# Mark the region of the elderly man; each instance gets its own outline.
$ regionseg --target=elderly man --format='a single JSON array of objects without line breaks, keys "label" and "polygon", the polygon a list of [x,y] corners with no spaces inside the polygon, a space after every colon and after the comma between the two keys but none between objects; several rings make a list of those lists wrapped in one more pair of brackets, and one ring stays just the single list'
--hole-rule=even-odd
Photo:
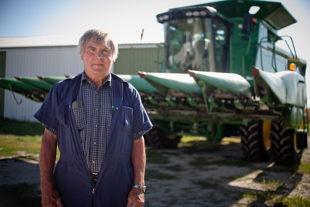
[{"label": "elderly man", "polygon": [[[98,30],[88,30],[79,40],[79,50],[81,59],[84,63],[84,71],[78,75],[60,82],[53,87],[35,117],[46,127],[42,139],[40,158],[40,165],[42,200],[42,206],[49,206],[84,207],[91,206],[143,206],[145,187],[144,179],[146,159],[143,136],[152,126],[143,106],[139,95],[134,87],[114,74],[110,73],[110,69],[118,54],[118,48],[108,34]],[[60,158],[54,170],[57,143],[60,151]]]}]

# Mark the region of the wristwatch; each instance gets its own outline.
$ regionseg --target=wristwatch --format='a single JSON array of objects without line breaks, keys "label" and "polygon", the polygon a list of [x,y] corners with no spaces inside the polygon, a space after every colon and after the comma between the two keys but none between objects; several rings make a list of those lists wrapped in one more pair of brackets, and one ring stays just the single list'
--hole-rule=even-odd
[{"label": "wristwatch", "polygon": [[137,184],[135,184],[131,187],[141,189],[144,193],[146,190],[146,186],[142,186]]}]

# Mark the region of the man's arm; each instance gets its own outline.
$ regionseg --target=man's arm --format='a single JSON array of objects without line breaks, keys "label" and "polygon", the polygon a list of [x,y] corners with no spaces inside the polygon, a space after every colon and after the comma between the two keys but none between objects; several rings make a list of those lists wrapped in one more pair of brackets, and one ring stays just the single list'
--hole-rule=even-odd
[{"label": "man's arm", "polygon": [[[134,170],[134,184],[137,184],[143,186],[145,185],[145,171],[146,161],[145,144],[144,139],[142,136],[140,139],[133,141],[132,152],[131,157]],[[144,203],[144,192],[140,189],[136,188],[132,188],[129,194],[128,199],[127,207],[133,207],[131,206],[138,207],[142,207]]]},{"label": "man's arm", "polygon": [[55,189],[53,183],[53,171],[55,163],[57,142],[58,137],[46,129],[45,130],[42,138],[40,156],[39,160],[41,184],[40,184],[42,195],[42,206],[45,207],[53,206],[62,207],[61,199],[58,193]]}]

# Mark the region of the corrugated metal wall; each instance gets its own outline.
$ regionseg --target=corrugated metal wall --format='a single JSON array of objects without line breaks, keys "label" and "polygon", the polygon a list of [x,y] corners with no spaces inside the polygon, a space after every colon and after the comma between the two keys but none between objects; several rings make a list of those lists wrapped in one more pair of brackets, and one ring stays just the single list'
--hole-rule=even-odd
[{"label": "corrugated metal wall", "polygon": [[83,63],[80,58],[78,54],[77,47],[49,47],[45,48],[31,48],[9,49],[7,50],[6,67],[6,77],[23,76],[34,76],[38,75],[53,76],[59,76],[63,75],[70,74],[74,75],[80,72],[83,68]]},{"label": "corrugated metal wall", "polygon": [[160,72],[161,67],[161,63],[157,63],[162,61],[163,57],[163,52],[162,45],[157,45],[120,45],[119,54],[118,58],[115,63],[114,68],[114,72],[117,74],[132,74],[137,75],[137,71],[152,72]]},{"label": "corrugated metal wall", "polygon": [[[38,75],[43,76],[54,76],[75,75],[83,70],[83,63],[81,60],[76,46],[61,46],[57,47],[26,48],[6,49],[6,69],[5,78],[12,78],[15,76],[30,77],[34,77]],[[150,45],[119,45],[119,56],[114,65],[112,72],[119,74],[137,74],[137,71],[155,72],[160,71],[161,65],[153,62],[158,60],[161,61],[163,52],[162,47],[158,48],[154,43]],[[41,104],[30,100],[18,94],[15,95],[18,102],[22,100],[21,104],[17,104],[11,91],[5,90],[4,103],[4,117],[24,121],[36,121],[33,117],[34,113],[38,110]]]},{"label": "corrugated metal wall", "polygon": [[[6,51],[6,69],[5,78],[13,78],[14,76],[33,77],[38,75],[47,76],[63,76],[67,74],[75,75],[83,70],[83,64],[78,54],[77,47],[48,47],[44,48],[30,48],[8,49]],[[4,107],[4,117],[24,121],[36,121],[33,117],[34,113],[38,110],[41,104],[30,100],[18,94],[15,94],[17,101],[22,100],[21,104],[17,104],[11,91],[5,90]]]}]

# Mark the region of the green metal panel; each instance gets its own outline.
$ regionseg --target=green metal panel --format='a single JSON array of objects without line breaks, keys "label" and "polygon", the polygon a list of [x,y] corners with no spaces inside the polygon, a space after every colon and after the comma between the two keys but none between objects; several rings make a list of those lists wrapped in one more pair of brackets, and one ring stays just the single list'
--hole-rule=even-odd
[{"label": "green metal panel", "polygon": [[[0,52],[0,77],[4,77],[5,75],[6,56],[6,52]],[[0,86],[0,117],[3,117],[4,113],[4,88],[3,90]]]},{"label": "green metal panel", "polygon": [[119,54],[118,58],[115,62],[114,67],[114,73],[118,74],[122,74],[137,75],[138,70],[139,71],[152,72],[160,72],[161,68],[161,63],[157,63],[162,61],[163,57],[163,50],[161,46],[157,48],[122,48],[119,49]]},{"label": "green metal panel", "polygon": [[217,11],[222,14],[228,18],[235,17],[243,17],[246,12],[247,14],[251,6],[259,6],[260,10],[254,15],[255,18],[262,19],[269,23],[274,29],[279,30],[292,24],[298,21],[287,11],[287,9],[279,2],[259,1],[253,0],[226,0],[222,1],[207,3],[202,5],[214,7]]},{"label": "green metal panel", "polygon": [[238,25],[243,24],[243,18],[234,18],[230,20],[234,27],[234,31],[231,37],[230,61],[230,73],[235,73],[240,75],[244,77],[251,76],[252,67],[255,63],[257,55],[257,41],[259,34],[260,27],[260,23],[259,19],[253,30],[248,34],[242,34],[242,30],[238,28]]}]

